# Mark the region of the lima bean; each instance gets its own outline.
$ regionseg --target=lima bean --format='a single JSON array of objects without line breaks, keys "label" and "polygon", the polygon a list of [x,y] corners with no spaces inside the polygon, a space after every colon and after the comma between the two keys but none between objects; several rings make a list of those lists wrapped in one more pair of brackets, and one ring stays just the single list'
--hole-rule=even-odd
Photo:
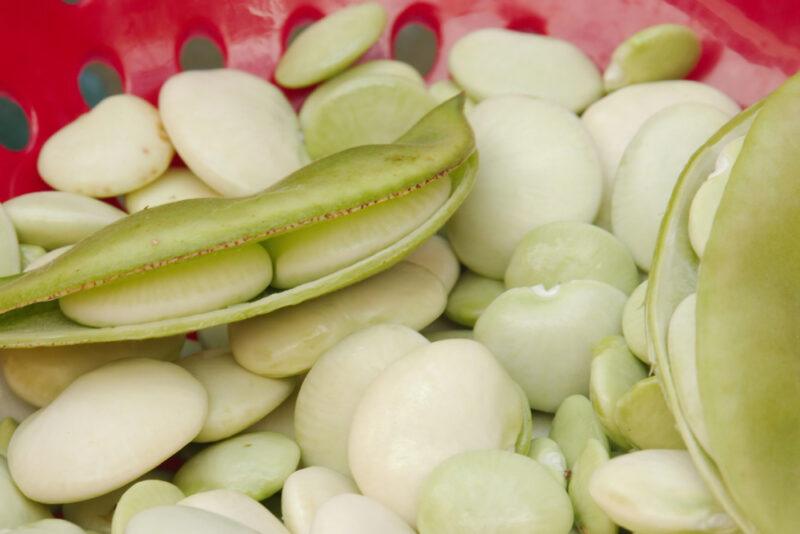
[{"label": "lima bean", "polygon": [[261,534],[290,534],[285,526],[262,504],[241,492],[225,489],[217,489],[194,494],[178,502],[179,505],[205,510],[230,519],[246,526]]},{"label": "lima bean", "polygon": [[293,441],[282,435],[271,432],[255,432],[236,436],[214,444],[194,455],[177,472],[173,482],[188,496],[215,489],[225,489],[237,491],[259,501],[271,496],[281,489],[285,480],[297,467],[300,457],[300,450]]},{"label": "lima bean", "polygon": [[648,373],[646,368],[628,349],[625,340],[616,335],[611,342],[609,339],[604,347],[596,347],[594,357],[591,364],[590,385],[590,397],[595,412],[609,438],[616,444],[623,448],[630,448],[630,443],[620,431],[615,418],[615,414],[618,401],[624,395],[639,381],[645,379]]},{"label": "lima bean", "polygon": [[319,466],[313,466],[298,470],[287,478],[282,491],[281,505],[282,517],[292,534],[310,534],[314,519],[320,507],[335,496],[348,493],[357,495],[358,489],[352,479],[333,470]]},{"label": "lima bean", "polygon": [[147,509],[137,514],[129,522],[124,534],[174,534],[178,532],[190,532],[194,534],[259,534],[258,532],[236,521],[212,512],[188,506],[172,505],[165,505]]},{"label": "lima bean", "polygon": [[667,406],[660,386],[656,377],[651,377],[640,381],[636,384],[618,400],[614,415],[615,422],[619,430],[626,439],[638,449],[681,449],[685,448],[683,441],[676,428],[675,418]]},{"label": "lima bean", "polygon": [[9,386],[18,396],[36,407],[42,407],[48,405],[70,384],[79,377],[112,361],[141,357],[170,361],[177,359],[180,348],[184,341],[182,336],[171,336],[167,338],[157,338],[135,341],[126,341],[58,347],[40,347],[32,349],[0,349],[0,361],[2,361],[2,371]]},{"label": "lima bean", "polygon": [[384,7],[374,1],[342,8],[307,27],[287,48],[276,67],[275,78],[283,87],[298,88],[310,86],[327,79],[343,70],[351,64],[377,41],[386,24],[387,14]]},{"label": "lima bean", "polygon": [[293,379],[275,379],[263,377],[250,372],[238,365],[230,352],[224,349],[216,349],[196,353],[181,359],[179,365],[191,373],[206,389],[209,401],[208,414],[202,428],[193,441],[200,442],[209,442],[218,441],[240,432],[264,417],[282,403],[292,392],[296,385]]},{"label": "lima bean", "polygon": [[[15,481],[25,494],[43,503],[67,503],[90,499],[117,489],[152,469],[192,440],[202,427],[207,411],[207,395],[201,384],[186,371],[171,363],[138,358],[116,361],[83,375],[69,385],[52,403],[24,421],[14,434],[8,449],[8,464]],[[149,428],[150,432],[142,433],[141,428]]]},{"label": "lima bean", "polygon": [[609,451],[609,443],[599,420],[594,412],[590,401],[582,395],[573,395],[563,401],[555,414],[549,435],[551,439],[558,444],[566,459],[567,467],[571,469],[580,457],[590,440],[595,440],[604,450]]},{"label": "lima bean", "polygon": [[618,533],[618,528],[597,504],[591,495],[589,489],[594,472],[609,460],[609,452],[600,442],[594,439],[589,439],[585,447],[572,468],[568,492],[573,505],[575,516],[575,523],[580,532],[584,532],[588,534],[614,534]]},{"label": "lima bean", "polygon": [[525,534],[533,532],[545,534],[568,534],[573,522],[572,508],[564,489],[544,467],[524,456],[501,450],[467,451],[451,457],[437,466],[426,480],[421,491],[418,524],[420,534],[483,534],[489,532],[501,532],[511,534]]},{"label": "lima bean", "polygon": [[350,469],[358,486],[364,494],[385,504],[413,526],[416,522],[419,491],[426,477],[442,461],[460,452],[477,449],[520,450],[527,453],[530,442],[530,413],[523,394],[488,350],[475,341],[460,339],[439,341],[417,348],[386,368],[369,386],[360,401],[353,417],[348,445]]},{"label": "lima bean", "polygon": [[433,321],[444,309],[446,302],[444,287],[436,276],[426,269],[408,262],[402,262],[392,268],[364,281],[331,294],[268,314],[230,325],[229,334],[232,350],[238,363],[252,372],[266,376],[277,377],[290,376],[307,371],[317,361],[321,354],[347,335],[369,325],[387,322],[403,324],[414,329],[419,329]]},{"label": "lima bean", "polygon": [[612,200],[611,217],[613,232],[630,250],[637,265],[645,271],[649,270],[662,217],[665,212],[671,192],[683,168],[691,156],[710,136],[730,119],[731,115],[707,104],[685,103],[665,108],[647,119],[625,150],[616,175]]},{"label": "lima bean", "polygon": [[593,62],[579,49],[571,43],[552,37],[492,28],[474,31],[463,37],[453,45],[448,60],[449,71],[456,82],[473,98],[480,100],[499,95],[520,94],[552,101],[575,112],[579,112],[601,96],[603,91],[601,76]]},{"label": "lima bean", "polygon": [[192,172],[188,169],[182,168],[171,168],[153,182],[139,189],[132,191],[125,196],[124,205],[129,214],[164,204],[194,198],[206,198],[219,196],[220,195],[206,185]]},{"label": "lima bean", "polygon": [[435,102],[422,82],[403,76],[372,71],[362,65],[341,74],[323,83],[309,95],[300,111],[299,117],[307,149],[312,158],[319,158],[357,146],[389,142],[395,139],[435,106]]},{"label": "lima bean", "polygon": [[428,345],[424,337],[408,327],[394,324],[381,324],[358,331],[346,337],[324,353],[310,370],[299,391],[296,404],[294,422],[297,439],[305,465],[328,467],[346,475],[350,474],[348,459],[348,437],[350,433],[352,419],[363,394],[372,382],[382,371],[414,349]]},{"label": "lima bean", "polygon": [[185,496],[177,486],[162,480],[143,480],[132,485],[125,490],[114,504],[112,517],[110,534],[124,534],[129,520],[140,512],[156,506],[178,504]]},{"label": "lima bean", "polygon": [[[527,232],[542,224],[562,220],[590,222],[596,216],[602,193],[602,172],[600,161],[590,135],[576,115],[555,103],[524,96],[498,96],[482,101],[468,117],[474,131],[480,159],[475,188],[447,225],[447,236],[461,262],[474,272],[493,279],[502,279],[514,249]],[[539,157],[542,153],[550,154],[547,158]]]},{"label": "lima bean", "polygon": [[50,250],[73,244],[112,223],[125,217],[126,213],[107,203],[80,194],[57,191],[45,191],[25,194],[14,198],[5,203],[5,207],[22,242],[40,246]]},{"label": "lima bean", "polygon": [[147,101],[131,94],[120,94],[106,98],[88,112],[55,133],[44,143],[39,154],[37,165],[38,172],[45,182],[56,190],[101,198],[117,196],[139,188],[153,181],[166,170],[174,154],[174,150],[164,131],[159,111]]},{"label": "lima bean", "polygon": [[488,347],[525,391],[532,409],[554,412],[565,398],[574,394],[588,395],[593,345],[600,339],[619,332],[625,294],[608,284],[591,280],[575,280],[546,291],[542,286],[509,289],[492,302],[475,324],[475,339]]},{"label": "lima bean", "polygon": [[611,229],[611,201],[615,186],[615,180],[619,164],[628,145],[647,119],[665,108],[681,103],[704,103],[715,107],[729,115],[737,114],[740,108],[731,98],[713,87],[695,81],[681,80],[671,80],[634,84],[617,90],[594,103],[582,114],[581,120],[595,142],[602,163],[604,180],[602,205],[597,220],[598,225],[607,229]]},{"label": "lima bean", "polygon": [[616,48],[604,73],[605,88],[609,92],[630,84],[683,78],[695,67],[700,58],[701,44],[698,36],[688,27],[677,24],[659,24],[643,29],[627,39]]},{"label": "lima bean", "polygon": [[447,317],[458,324],[469,327],[473,327],[480,316],[493,301],[505,291],[506,287],[502,282],[481,276],[466,270],[461,275],[452,291],[448,297],[446,312]]},{"label": "lima bean", "polygon": [[380,503],[365,496],[350,494],[342,494],[332,498],[320,507],[313,522],[310,534],[370,534],[378,532],[385,534],[413,534],[414,530],[407,525],[398,515]]}]

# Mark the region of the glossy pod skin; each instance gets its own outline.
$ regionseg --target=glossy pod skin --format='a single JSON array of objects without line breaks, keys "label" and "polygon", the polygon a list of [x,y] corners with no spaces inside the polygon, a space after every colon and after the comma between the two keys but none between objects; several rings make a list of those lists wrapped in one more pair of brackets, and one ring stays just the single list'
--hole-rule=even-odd
[{"label": "glossy pod skin", "polygon": [[[794,335],[797,330],[796,296],[800,282],[795,268],[800,245],[796,232],[785,231],[800,224],[796,176],[800,154],[794,141],[800,132],[800,77],[795,76],[769,97],[738,116],[716,134],[692,157],[675,189],[662,227],[650,279],[647,306],[649,352],[655,357],[664,390],[690,454],[711,491],[745,533],[793,531],[800,520],[800,511],[793,505],[800,459],[796,444],[800,436],[800,393],[795,382],[800,366]],[[666,343],[668,322],[680,301],[697,290],[697,378],[709,448],[705,448],[692,429],[678,397],[679,388]],[[733,168],[699,267],[688,237],[687,224],[691,200],[712,169],[724,145],[746,133],[742,151]]]},{"label": "glossy pod skin", "polygon": [[[300,302],[344,287],[385,269],[401,259],[444,224],[472,188],[477,160],[472,132],[461,112],[463,97],[456,97],[435,108],[394,144],[364,146],[341,152],[300,169],[272,188],[254,196],[235,199],[210,198],[189,200],[140,212],[107,227],[80,243],[46,268],[27,273],[0,286],[0,310],[13,312],[0,316],[0,347],[24,347],[158,337],[240,320]],[[447,175],[452,181],[451,195],[427,220],[395,243],[343,269],[288,290],[220,310],[123,327],[84,328],[68,320],[48,301],[139,273],[220,250],[240,246],[326,220],[341,217],[404,195],[430,184]]]}]

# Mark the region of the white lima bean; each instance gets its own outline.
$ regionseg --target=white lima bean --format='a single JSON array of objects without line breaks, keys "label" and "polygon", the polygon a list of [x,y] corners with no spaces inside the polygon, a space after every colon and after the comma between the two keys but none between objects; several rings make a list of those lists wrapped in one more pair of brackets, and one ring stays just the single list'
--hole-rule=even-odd
[{"label": "white lima bean", "polygon": [[425,267],[439,278],[448,294],[452,291],[459,277],[461,266],[449,242],[443,237],[439,235],[434,235],[426,241],[405,258],[406,261]]},{"label": "white lima bean", "polygon": [[502,279],[515,247],[527,232],[543,224],[558,221],[591,222],[597,213],[602,195],[602,171],[599,158],[590,135],[576,115],[554,103],[523,96],[501,96],[487,99],[480,103],[469,117],[480,156],[478,175],[473,191],[448,223],[447,236],[461,262],[474,272],[493,279]]},{"label": "white lima bean", "polygon": [[159,96],[159,107],[165,127],[179,154],[190,169],[212,189],[226,196],[241,196],[256,193],[268,187],[302,166],[307,161],[302,146],[298,120],[291,106],[279,89],[259,77],[232,69],[185,71],[169,78],[162,87]]},{"label": "white lima bean", "polygon": [[707,104],[686,103],[669,107],[655,114],[645,122],[627,147],[618,169],[613,192],[611,214],[613,232],[631,251],[638,266],[645,271],[649,270],[662,217],[665,213],[671,192],[689,158],[709,137],[733,116]]},{"label": "white lima bean", "polygon": [[624,307],[622,321],[622,331],[626,342],[632,353],[644,363],[649,365],[650,363],[647,346],[647,342],[645,318],[645,303],[648,284],[646,279],[632,292]]},{"label": "white lima bean", "polygon": [[49,250],[73,244],[106,226],[126,216],[125,212],[107,203],[79,194],[55,191],[46,191],[25,194],[14,198],[4,204],[22,242],[41,246]]},{"label": "white lima bean", "polygon": [[289,534],[289,532],[279,519],[274,516],[265,506],[245,494],[235,491],[224,489],[219,489],[198,493],[190,496],[178,502],[178,505],[205,510],[230,519],[246,526],[261,534]]},{"label": "white lima bean", "polygon": [[191,373],[206,389],[209,399],[209,409],[205,423],[194,441],[203,443],[221,440],[240,432],[264,417],[278,406],[291,394],[295,387],[295,381],[291,379],[276,379],[264,377],[250,372],[238,365],[229,351],[224,349],[214,349],[195,353],[182,359],[178,364]]},{"label": "white lima bean", "polygon": [[289,288],[318,279],[355,263],[383,249],[407,235],[431,216],[447,199],[450,193],[451,185],[449,177],[443,177],[426,187],[394,200],[369,207],[355,213],[319,224],[300,229],[265,241],[264,245],[272,258],[275,272],[272,285],[277,288]]},{"label": "white lima bean", "polygon": [[319,466],[311,466],[297,471],[287,478],[281,494],[281,510],[283,519],[292,534],[310,534],[313,523],[319,508],[332,498],[342,494],[358,494],[358,488],[352,479],[333,470]]},{"label": "white lima bean", "polygon": [[735,523],[722,509],[711,494],[686,451],[658,450],[648,450],[635,452],[614,458],[596,469],[589,485],[589,491],[592,498],[615,523],[630,530],[658,534],[676,534],[685,532],[704,533],[732,533],[737,531]]},{"label": "white lima bean", "polygon": [[128,523],[133,516],[147,509],[159,506],[176,504],[185,498],[183,492],[173,484],[162,480],[144,480],[136,483],[127,488],[120,496],[113,509],[110,534],[124,534]]},{"label": "white lima bean", "polygon": [[414,534],[414,530],[395,513],[380,503],[365,496],[350,494],[343,494],[332,498],[319,508],[309,534]]},{"label": "white lima bean", "polygon": [[581,119],[596,144],[603,167],[604,185],[603,201],[597,221],[600,226],[610,230],[611,224],[611,203],[618,166],[625,150],[644,122],[656,113],[668,107],[681,103],[700,103],[710,105],[731,116],[739,112],[739,106],[725,94],[710,86],[694,81],[678,80],[634,84],[617,90],[591,105],[582,115]]},{"label": "white lima bean", "polygon": [[325,351],[349,334],[372,324],[387,323],[403,324],[413,329],[422,329],[442,313],[446,304],[446,293],[440,280],[426,268],[404,261],[387,270],[359,283],[310,301],[230,325],[229,333],[232,350],[238,363],[252,372],[271,377],[284,377],[306,372]]},{"label": "white lima bean", "polygon": [[499,95],[520,94],[552,101],[575,112],[580,112],[595,100],[602,96],[603,86],[600,74],[596,66],[579,48],[568,42],[550,37],[501,29],[482,29],[470,33],[455,43],[448,57],[449,70],[455,81],[473,98],[480,100]]},{"label": "white lima bean", "polygon": [[122,496],[132,487],[143,481],[152,482],[161,482],[168,477],[169,473],[157,470],[146,474],[138,480],[125,485],[110,492],[88,500],[64,504],[62,508],[63,517],[85,529],[100,532],[109,533],[112,528],[113,515]]},{"label": "white lima bean", "polygon": [[166,170],[174,153],[173,148],[164,131],[158,110],[146,101],[133,95],[123,94],[106,97],[95,107],[51,136],[42,147],[38,160],[38,171],[45,182],[56,190],[102,198],[120,195],[139,188],[153,181]]},{"label": "white lima bean", "polygon": [[0,349],[0,360],[4,377],[9,386],[18,396],[36,407],[46,406],[56,398],[66,387],[79,377],[112,361],[140,357],[169,361],[177,360],[184,336],[178,335],[165,338],[49,347],[40,347],[29,349]]},{"label": "white lima bean", "polygon": [[619,333],[623,307],[626,299],[625,294],[608,284],[591,280],[574,280],[548,290],[541,286],[509,289],[492,302],[476,323],[474,331],[476,340],[486,345],[525,391],[532,409],[554,412],[565,398],[574,394],[588,395],[593,344],[606,336]]},{"label": "white lima bean", "polygon": [[13,528],[35,521],[52,517],[50,511],[43,505],[32,501],[18,489],[9,471],[6,459],[0,456],[0,504],[0,529]]},{"label": "white lima bean", "polygon": [[354,413],[366,389],[382,371],[414,349],[427,345],[427,340],[417,332],[403,325],[381,324],[358,331],[345,338],[323,354],[307,375],[298,394],[294,417],[297,442],[301,449],[304,464],[328,467],[346,475],[350,474],[348,459],[348,438]]},{"label": "white lima bean", "polygon": [[744,136],[732,141],[725,146],[718,157],[715,168],[704,183],[699,188],[693,199],[689,214],[688,230],[691,243],[694,250],[698,257],[702,257],[712,229],[714,219],[733,167],[744,142]]},{"label": "white lima bean", "polygon": [[134,213],[142,210],[177,201],[196,198],[204,198],[219,197],[218,193],[209,187],[190,170],[185,168],[171,168],[153,182],[139,189],[132,191],[125,196],[124,203],[127,213]]},{"label": "white lima bean", "polygon": [[8,452],[9,467],[16,483],[25,494],[42,503],[67,503],[89,499],[109,492],[126,484],[152,469],[192,440],[202,427],[207,411],[207,395],[201,384],[186,371],[171,363],[145,359],[128,359],[110,363],[79,378],[69,386],[49,405],[24,421],[13,435]]},{"label": "white lima bean", "polygon": [[696,357],[696,310],[697,296],[693,293],[685,298],[674,311],[669,325],[668,336],[668,352],[672,377],[678,393],[678,399],[682,414],[696,438],[707,452],[711,450],[700,394],[697,374]]},{"label": "white lima bean", "polygon": [[239,522],[221,515],[190,506],[172,505],[166,505],[147,509],[134,516],[128,524],[124,534],[172,534],[181,533],[204,534],[259,534],[259,532]]},{"label": "white lima bean", "polygon": [[90,326],[112,326],[144,323],[217,309],[233,304],[244,302],[258,295],[269,285],[272,275],[272,266],[268,253],[258,243],[212,253],[185,262],[171,264],[154,271],[146,271],[91,289],[65,296],[58,301],[63,314],[77,322]]},{"label": "white lima bean", "polygon": [[[299,392],[300,386],[298,386],[293,394],[288,397],[282,404],[262,419],[246,429],[246,433],[266,431],[277,433],[285,436],[296,442],[295,428],[294,421],[296,400]],[[302,384],[302,377],[298,379]]]},{"label": "white lima bean", "polygon": [[530,443],[530,412],[523,394],[489,351],[480,344],[470,340],[456,339],[431,343],[414,350],[388,367],[369,385],[354,413],[349,440],[349,463],[354,479],[364,494],[379,501],[397,513],[412,526],[416,521],[419,491],[424,480],[439,463],[457,453],[477,449],[519,450],[526,453]]}]

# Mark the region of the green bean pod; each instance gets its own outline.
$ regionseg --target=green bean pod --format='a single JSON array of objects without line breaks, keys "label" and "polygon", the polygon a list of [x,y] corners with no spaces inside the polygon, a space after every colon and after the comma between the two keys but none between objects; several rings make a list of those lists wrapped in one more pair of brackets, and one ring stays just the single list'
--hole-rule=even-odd
[{"label": "green bean pod", "polygon": [[[796,335],[798,324],[797,296],[800,291],[800,277],[795,267],[800,259],[800,200],[797,173],[800,163],[800,77],[796,75],[770,96],[733,119],[696,152],[678,180],[662,225],[650,277],[646,307],[650,357],[655,360],[668,404],[675,415],[680,432],[699,472],[716,498],[745,533],[790,532],[800,523],[800,510],[794,504],[800,469],[800,391],[797,386],[800,364]],[[668,349],[667,330],[674,311],[684,298],[697,291],[696,323],[696,380],[707,437],[707,445],[695,432],[680,393],[688,385],[678,382],[693,373],[678,372]],[[689,212],[694,196],[713,168],[716,158],[727,144],[746,133],[742,150],[731,171],[701,263],[693,252],[688,231]]]},{"label": "green bean pod", "polygon": [[[264,191],[250,197],[193,199],[141,211],[106,227],[82,241],[51,264],[0,284],[0,347],[25,347],[161,337],[241,320],[319,296],[354,283],[391,266],[436,232],[468,195],[474,181],[477,162],[473,134],[462,113],[463,99],[460,95],[435,108],[393,144],[356,147],[312,163]],[[433,184],[444,177],[451,179],[451,193],[441,206],[406,235],[351,264],[286,291],[263,295],[251,301],[209,311],[131,325],[91,328],[81,326],[64,317],[53,300],[225,249],[235,248],[348,215],[396,199]]]}]

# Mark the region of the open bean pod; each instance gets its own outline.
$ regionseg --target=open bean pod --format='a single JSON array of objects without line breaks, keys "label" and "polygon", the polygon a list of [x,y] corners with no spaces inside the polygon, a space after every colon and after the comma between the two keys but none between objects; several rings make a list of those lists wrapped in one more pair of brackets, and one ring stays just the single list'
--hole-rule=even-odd
[{"label": "open bean pod", "polygon": [[[435,108],[393,144],[359,146],[317,161],[301,169],[259,194],[234,199],[210,198],[188,200],[139,212],[108,226],[80,242],[48,266],[0,283],[0,334],[0,347],[25,347],[161,337],[253,317],[345,287],[391,266],[436,232],[463,201],[473,186],[477,164],[473,134],[462,113],[463,96],[457,96]],[[334,271],[281,292],[263,294],[250,301],[199,313],[192,313],[137,324],[91,328],[77,324],[64,316],[54,301],[155,270],[167,269],[210,254],[240,247],[314,225],[321,226],[428,188],[444,179],[450,179],[449,193],[437,209],[409,232]]]},{"label": "open bean pod", "polygon": [[[696,152],[681,175],[663,222],[650,276],[646,308],[650,358],[655,361],[665,394],[692,459],[715,497],[745,533],[791,532],[800,524],[800,509],[795,505],[800,469],[800,387],[800,350],[797,345],[800,245],[800,181],[797,174],[800,164],[800,76],[794,76],[770,96],[733,119]],[[694,253],[688,231],[690,209],[695,195],[710,174],[725,146],[745,135],[741,152],[734,163],[701,259]],[[694,327],[686,329],[685,314],[672,322],[672,317],[681,302],[695,292],[697,296]],[[695,349],[694,366],[686,366],[686,339],[675,339],[697,335],[687,350]]]}]

